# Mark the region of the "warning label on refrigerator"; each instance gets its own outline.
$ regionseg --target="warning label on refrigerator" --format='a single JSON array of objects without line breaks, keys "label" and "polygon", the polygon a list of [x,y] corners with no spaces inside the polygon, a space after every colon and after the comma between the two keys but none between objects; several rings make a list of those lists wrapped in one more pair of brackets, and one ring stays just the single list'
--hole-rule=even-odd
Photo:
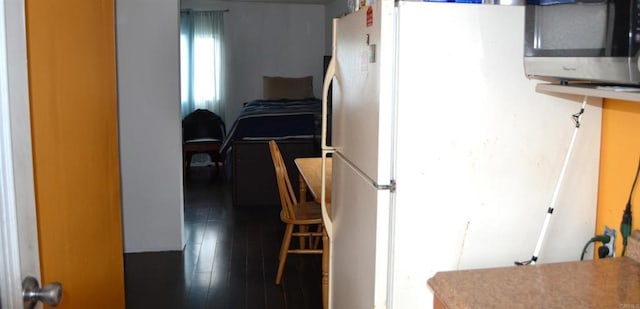
[{"label": "warning label on refrigerator", "polygon": [[370,5],[367,9],[366,16],[366,26],[369,27],[373,25],[373,10],[371,6]]}]

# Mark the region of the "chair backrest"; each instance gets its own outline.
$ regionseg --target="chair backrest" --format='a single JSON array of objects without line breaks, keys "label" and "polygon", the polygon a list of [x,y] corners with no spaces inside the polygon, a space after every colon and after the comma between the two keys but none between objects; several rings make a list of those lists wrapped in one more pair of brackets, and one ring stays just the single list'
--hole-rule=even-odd
[{"label": "chair backrest", "polygon": [[183,135],[183,141],[206,138],[211,139],[217,139],[221,141],[224,139],[226,132],[224,121],[216,114],[208,110],[202,109],[198,109],[185,116],[182,121]]},{"label": "chair backrest", "polygon": [[281,153],[277,144],[273,139],[269,143],[270,151],[276,175],[277,182],[281,203],[283,215],[289,219],[296,219],[294,209],[297,205],[297,200],[287,172],[286,166]]}]

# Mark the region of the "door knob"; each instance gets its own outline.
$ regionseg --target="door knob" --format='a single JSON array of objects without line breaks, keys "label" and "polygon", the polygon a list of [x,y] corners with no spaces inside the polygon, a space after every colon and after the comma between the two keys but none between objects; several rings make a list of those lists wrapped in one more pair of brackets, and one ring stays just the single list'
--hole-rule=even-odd
[{"label": "door knob", "polygon": [[28,275],[22,282],[22,292],[24,307],[26,309],[34,309],[38,301],[50,306],[56,306],[60,303],[62,296],[62,284],[58,282],[51,283],[46,285],[41,288],[40,287],[37,279]]}]

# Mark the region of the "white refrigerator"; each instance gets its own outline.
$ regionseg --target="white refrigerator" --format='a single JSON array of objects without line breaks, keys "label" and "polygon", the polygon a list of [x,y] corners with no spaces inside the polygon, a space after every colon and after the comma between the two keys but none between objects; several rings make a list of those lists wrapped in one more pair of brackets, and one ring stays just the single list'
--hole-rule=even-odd
[{"label": "white refrigerator", "polygon": [[[431,308],[433,296],[426,281],[439,271],[506,266],[531,258],[575,128],[573,115],[580,110],[584,97],[554,95],[535,92],[536,81],[525,78],[523,67],[524,6],[436,3],[378,0],[373,4],[334,21],[334,43],[332,60],[325,78],[324,92],[332,84],[332,145],[323,145],[323,153],[333,156],[331,214],[323,207],[330,242],[329,297],[330,309],[378,308]],[[586,241],[594,235],[597,192],[601,117],[601,99],[588,98],[579,131],[538,261],[542,263],[577,260]]]}]

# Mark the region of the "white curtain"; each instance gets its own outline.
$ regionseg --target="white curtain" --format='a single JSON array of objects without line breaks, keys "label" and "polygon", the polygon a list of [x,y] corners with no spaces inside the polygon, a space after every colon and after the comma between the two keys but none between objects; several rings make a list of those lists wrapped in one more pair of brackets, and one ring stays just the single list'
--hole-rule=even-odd
[{"label": "white curtain", "polygon": [[224,60],[223,11],[189,11],[181,11],[180,21],[181,82],[181,104],[183,117],[197,109],[207,109],[219,115],[224,119],[224,88]]}]

